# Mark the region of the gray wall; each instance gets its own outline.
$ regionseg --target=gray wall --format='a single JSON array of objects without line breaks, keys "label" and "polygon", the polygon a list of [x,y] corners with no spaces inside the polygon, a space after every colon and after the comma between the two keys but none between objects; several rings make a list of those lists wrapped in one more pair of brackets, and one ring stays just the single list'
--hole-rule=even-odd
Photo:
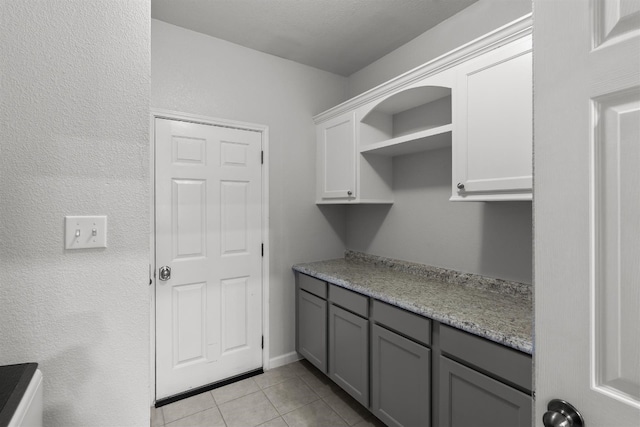
[{"label": "gray wall", "polygon": [[445,148],[416,154],[396,157],[393,161],[394,204],[390,206],[378,205],[349,205],[347,217],[347,248],[378,255],[494,277],[531,283],[532,257],[531,202],[450,202],[451,190],[451,148]]},{"label": "gray wall", "polygon": [[386,81],[450,51],[514,20],[532,11],[532,0],[480,0],[467,8],[368,66],[349,76],[349,96],[352,97],[364,92]]},{"label": "gray wall", "polygon": [[343,101],[346,95],[346,78],[256,51],[152,19],[152,67],[151,106],[207,116],[268,125],[270,142],[270,243],[270,356],[274,364],[282,361],[281,357],[294,357],[294,277],[290,267],[295,263],[313,260],[341,257],[344,251],[345,220],[344,207],[336,206],[319,209],[315,206],[315,127],[312,116]]},{"label": "gray wall", "polygon": [[[349,207],[347,217],[347,248],[355,250],[483,275],[528,283],[532,283],[532,215],[530,202],[449,202],[451,179],[451,148],[394,158],[394,192],[395,202],[391,207],[366,205]],[[531,0],[513,0],[505,1],[481,0],[348,78],[350,96],[354,96],[531,12]]]},{"label": "gray wall", "polygon": [[[0,364],[38,362],[44,378],[44,423],[51,426],[149,426],[149,235],[149,163],[150,1],[69,0],[7,0],[0,2],[1,141],[0,232]],[[64,215],[108,215],[108,248],[64,251]]]}]

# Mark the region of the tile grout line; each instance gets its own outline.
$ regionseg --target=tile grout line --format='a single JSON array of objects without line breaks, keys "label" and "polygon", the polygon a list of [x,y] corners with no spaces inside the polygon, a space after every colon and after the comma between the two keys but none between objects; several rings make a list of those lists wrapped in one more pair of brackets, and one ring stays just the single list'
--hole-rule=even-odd
[{"label": "tile grout line", "polygon": [[[214,403],[214,406],[208,408],[202,409],[187,415],[174,420],[168,423],[167,424],[166,419],[164,415],[164,407],[159,408],[157,409],[161,409],[163,417],[163,427],[166,427],[167,425],[199,413],[215,408],[217,408],[219,412],[222,417],[222,413],[219,408],[211,392],[212,391],[207,391],[206,393],[210,393],[212,399]],[[223,422],[225,422],[225,426],[226,426],[226,422],[223,417]]]},{"label": "tile grout line", "polygon": [[[292,412],[308,405],[323,399],[301,378],[300,377],[300,376],[296,374],[296,376],[288,379],[282,382],[285,382],[291,379],[300,379],[304,385],[308,387],[309,389],[317,398],[311,402],[309,402],[299,407],[292,409],[291,410],[284,413],[281,413],[276,407],[275,409],[275,404],[271,400],[268,395],[267,396],[265,392],[265,395],[274,408],[280,415],[283,419],[284,421],[284,415]],[[278,383],[278,384],[274,384],[274,386],[279,384],[283,383]]]},{"label": "tile grout line", "polygon": [[[285,415],[310,405],[320,400],[321,401],[326,404],[328,408],[345,421],[345,424],[349,425],[336,411],[327,404],[324,400],[302,377],[304,373],[302,375],[295,372],[295,375],[283,381],[264,388],[263,391],[267,388],[274,386],[295,378],[300,380],[304,385],[308,387],[311,392],[316,396],[316,399],[301,406],[284,413],[281,413],[275,406],[269,397],[265,394],[265,395],[276,411],[283,420],[288,427],[289,425],[283,415]],[[305,373],[311,374],[311,372],[305,366]]]},{"label": "tile grout line", "polygon": [[211,390],[208,392],[212,394],[211,395],[217,408],[221,418],[223,422],[225,427],[228,427],[228,424],[215,398],[213,394],[213,390]]},{"label": "tile grout line", "polygon": [[[318,401],[319,400],[321,401],[333,412],[348,426],[350,426],[350,425],[347,420],[338,413],[329,403],[325,401],[325,398],[329,396],[322,397],[315,391],[312,389],[311,385],[307,384],[307,383],[301,375],[298,375],[298,377],[312,392],[318,396],[318,399],[303,406],[307,406]],[[307,370],[307,373],[313,375],[310,370]],[[283,419],[284,421],[284,416]],[[286,424],[286,419],[285,422]]]},{"label": "tile grout line", "polygon": [[[316,391],[312,385],[305,381],[305,376],[314,376],[314,372],[302,363],[303,369],[296,372],[291,372],[292,376],[264,387],[260,386],[259,382],[254,380],[254,384],[257,386],[258,390],[243,395],[222,403],[221,405],[232,402],[260,391],[271,405],[278,415],[275,417],[266,421],[262,424],[275,420],[277,418],[281,418],[286,425],[289,425],[283,416],[317,402],[322,401],[329,409],[332,412],[348,426],[350,425],[346,418],[341,415],[325,400],[332,395],[322,396]],[[297,379],[310,390],[315,397],[313,401],[307,403],[297,408],[292,409],[286,412],[282,413],[275,406],[273,402],[265,392],[266,389],[273,387],[293,379]],[[162,418],[163,423],[161,425],[165,427],[170,424],[188,417],[214,408],[218,409],[220,415],[225,426],[228,427],[228,424],[212,391],[207,391],[210,395],[214,404],[212,407],[206,408],[167,423],[164,412],[164,408],[159,408]],[[369,418],[361,416],[363,422]]]},{"label": "tile grout line", "polygon": [[[326,397],[321,399],[333,412],[337,414],[340,419],[342,419],[347,426],[351,426],[351,424],[341,415],[325,400]],[[327,397],[329,397],[328,395]]]},{"label": "tile grout line", "polygon": [[252,392],[247,393],[241,396],[236,397],[227,401],[223,402],[219,404],[217,402],[213,396],[213,391],[210,391],[211,394],[212,392],[212,396],[214,399],[214,401],[218,407],[220,406],[247,396],[249,395],[263,390],[258,384],[255,384],[258,389]]},{"label": "tile grout line", "polygon": [[[223,403],[224,404],[226,404],[245,397],[258,393],[262,393],[267,400],[272,406],[273,408],[273,405],[266,395],[262,389],[258,386],[259,390],[252,392]],[[226,427],[228,427],[228,424],[221,409],[219,407],[218,409],[219,411],[224,423]],[[275,410],[277,414],[279,412],[277,411],[274,406],[274,410]],[[269,421],[272,421],[270,420],[266,421],[265,422],[265,423]],[[277,418],[276,416],[274,419]]]},{"label": "tile grout line", "polygon": [[[282,416],[283,415],[279,415],[262,423],[255,427],[258,427],[265,424],[270,422],[278,418],[282,418],[286,425],[288,426],[288,425]],[[276,412],[278,412],[277,409]]]},{"label": "tile grout line", "polygon": [[[311,385],[307,384],[307,383],[301,375],[298,375],[298,379],[299,377],[303,383],[307,385],[312,392],[316,394],[319,398],[318,400],[322,401],[325,405],[341,419],[348,426],[350,426],[349,422],[334,409],[325,399],[330,396],[330,395],[323,397],[322,397],[316,392],[312,389]],[[311,402],[306,405],[302,407],[307,406],[313,403],[317,402],[317,400]],[[311,371],[309,370],[305,367],[305,369],[307,369],[307,373],[313,375]],[[286,424],[286,419],[285,422]]]}]

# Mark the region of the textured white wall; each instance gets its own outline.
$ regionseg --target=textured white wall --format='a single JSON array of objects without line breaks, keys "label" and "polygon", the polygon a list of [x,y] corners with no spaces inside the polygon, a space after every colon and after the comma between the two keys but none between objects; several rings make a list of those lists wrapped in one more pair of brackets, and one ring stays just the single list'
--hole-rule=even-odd
[{"label": "textured white wall", "polygon": [[151,107],[220,118],[269,125],[270,166],[270,357],[274,358],[294,351],[294,277],[290,267],[295,263],[342,256],[344,251],[345,217],[343,208],[338,206],[319,209],[315,204],[315,129],[312,116],[343,101],[346,94],[346,78],[305,66],[181,28],[152,19],[152,70]]},{"label": "textured white wall", "polygon": [[[38,362],[44,375],[45,425],[70,426],[141,426],[149,423],[149,313],[148,290],[149,230],[149,185],[148,114],[150,67],[149,30],[150,13],[149,0],[47,0],[5,0],[0,3],[1,136],[0,237],[0,364]],[[98,215],[108,215],[108,249],[64,251],[64,215]]]},{"label": "textured white wall", "polygon": [[518,18],[532,11],[532,0],[480,0],[467,8],[368,66],[349,76],[349,96],[355,96],[401,74],[452,50]]}]

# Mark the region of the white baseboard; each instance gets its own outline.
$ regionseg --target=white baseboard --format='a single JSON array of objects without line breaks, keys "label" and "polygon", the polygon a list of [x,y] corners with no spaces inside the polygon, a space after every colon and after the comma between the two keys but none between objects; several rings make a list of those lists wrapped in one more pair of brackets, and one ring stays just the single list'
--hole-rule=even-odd
[{"label": "white baseboard", "polygon": [[269,361],[269,367],[266,369],[271,369],[291,363],[301,359],[296,351],[294,351],[289,353],[272,358]]}]

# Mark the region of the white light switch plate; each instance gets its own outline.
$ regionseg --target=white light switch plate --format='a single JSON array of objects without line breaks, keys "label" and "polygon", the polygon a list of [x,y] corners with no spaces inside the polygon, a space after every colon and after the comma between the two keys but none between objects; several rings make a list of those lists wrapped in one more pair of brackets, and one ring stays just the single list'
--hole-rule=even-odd
[{"label": "white light switch plate", "polygon": [[107,248],[107,216],[65,216],[65,249]]}]

